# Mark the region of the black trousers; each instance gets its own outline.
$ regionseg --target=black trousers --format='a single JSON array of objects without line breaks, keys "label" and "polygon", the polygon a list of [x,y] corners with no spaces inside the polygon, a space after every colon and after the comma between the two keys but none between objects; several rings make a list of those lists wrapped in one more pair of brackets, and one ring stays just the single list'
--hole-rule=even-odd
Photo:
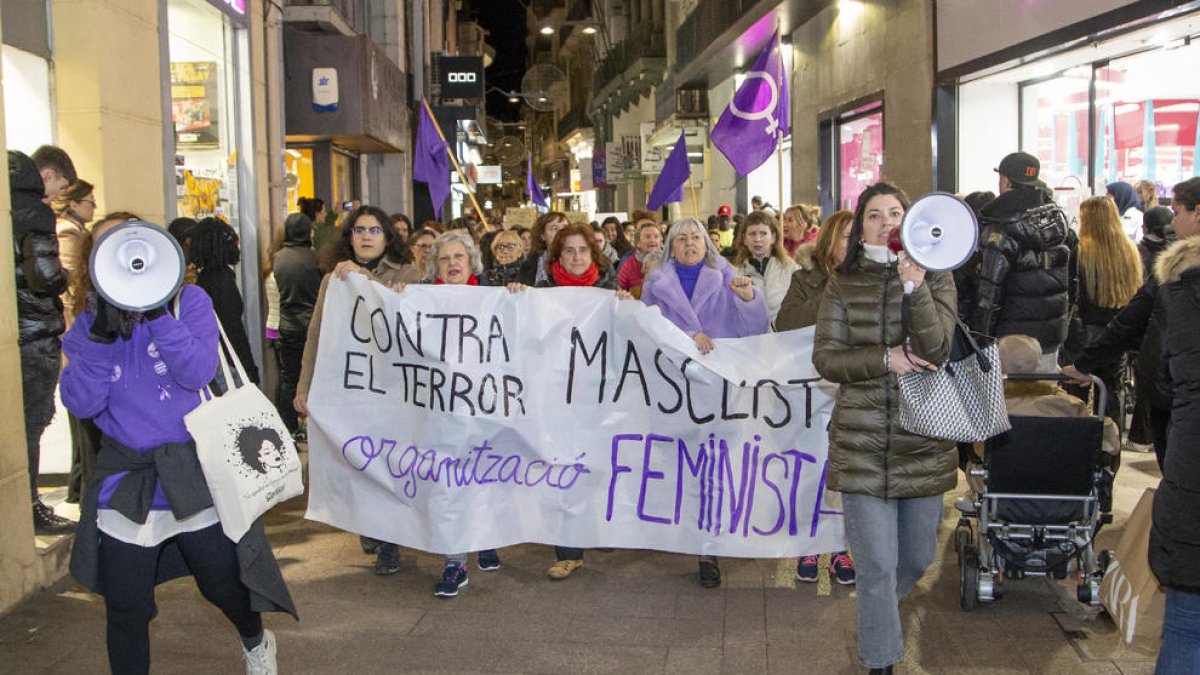
[{"label": "black trousers", "polygon": [[61,342],[56,338],[46,338],[20,347],[22,384],[24,403],[24,414],[31,498],[33,502],[38,501],[37,481],[40,463],[40,439],[52,419],[55,411],[54,395],[61,367]]},{"label": "black trousers", "polygon": [[[119,541],[102,532],[99,553],[100,572],[104,581],[107,616],[107,642],[110,667],[113,673],[141,675],[150,672],[150,650],[149,625],[156,613],[154,594],[157,565],[162,546],[144,547]],[[261,614],[251,609],[249,591],[240,581],[236,545],[226,537],[219,523],[198,531],[180,534],[175,538],[203,596],[219,608],[234,625],[243,638],[253,638],[263,633]],[[230,649],[237,648],[239,642],[230,640]]]},{"label": "black trousers", "polygon": [[302,359],[307,339],[307,333],[298,331],[281,331],[276,346],[279,369],[279,392],[276,405],[285,425],[290,432],[295,432],[298,428],[298,417],[293,405],[302,364]]}]

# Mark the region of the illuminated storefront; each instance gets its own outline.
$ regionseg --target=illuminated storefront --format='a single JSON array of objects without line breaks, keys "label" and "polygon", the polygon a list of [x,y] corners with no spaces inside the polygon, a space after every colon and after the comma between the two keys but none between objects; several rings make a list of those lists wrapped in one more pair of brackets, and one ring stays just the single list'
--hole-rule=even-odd
[{"label": "illuminated storefront", "polygon": [[1200,84],[1178,75],[1200,67],[1200,46],[1192,41],[1200,32],[1200,17],[1193,3],[1147,16],[1137,16],[1137,5],[1107,1],[1096,7],[1110,12],[1088,16],[1068,12],[1087,12],[1088,8],[1059,6],[1045,8],[1046,14],[1069,13],[1042,17],[1045,26],[1068,23],[1062,30],[1086,33],[1077,40],[1054,39],[1056,45],[1021,56],[1010,49],[1003,62],[954,76],[954,104],[957,114],[956,167],[939,161],[939,178],[953,178],[959,192],[998,189],[993,168],[1006,153],[1019,149],[1035,154],[1041,160],[1043,181],[1055,190],[1059,200],[1073,215],[1083,197],[1104,193],[1109,182],[1150,180],[1164,198],[1172,185],[1196,174],[1197,149],[1200,144]]}]

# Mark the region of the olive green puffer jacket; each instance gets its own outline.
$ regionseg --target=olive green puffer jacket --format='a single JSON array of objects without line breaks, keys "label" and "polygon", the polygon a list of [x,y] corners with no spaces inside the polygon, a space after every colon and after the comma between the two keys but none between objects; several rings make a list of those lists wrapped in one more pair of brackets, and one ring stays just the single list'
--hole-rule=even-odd
[{"label": "olive green puffer jacket", "polygon": [[[886,498],[908,498],[938,495],[956,486],[957,453],[952,442],[915,435],[898,426],[899,393],[896,376],[885,369],[884,354],[889,347],[902,343],[901,308],[903,289],[894,265],[887,266],[861,258],[857,271],[848,274],[836,273],[829,280],[819,309],[813,355],[814,366],[825,379],[840,385],[829,434],[829,487],[840,492]],[[952,277],[946,273],[930,273],[911,296],[910,351],[932,363],[944,364],[950,353],[955,321],[956,294]]]}]

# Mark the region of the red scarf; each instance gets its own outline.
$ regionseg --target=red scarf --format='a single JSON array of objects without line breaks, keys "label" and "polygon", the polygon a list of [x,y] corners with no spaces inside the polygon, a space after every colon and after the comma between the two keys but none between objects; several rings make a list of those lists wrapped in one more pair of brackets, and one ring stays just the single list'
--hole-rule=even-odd
[{"label": "red scarf", "polygon": [[[471,274],[468,279],[465,285],[472,286],[479,286],[479,281],[477,275]],[[439,278],[434,281],[435,285],[441,285],[445,283]]]},{"label": "red scarf", "polygon": [[557,286],[570,286],[589,287],[593,286],[599,281],[600,277],[597,267],[594,263],[590,264],[588,269],[581,275],[575,275],[568,272],[564,269],[558,261],[553,261],[551,269],[553,278]]}]

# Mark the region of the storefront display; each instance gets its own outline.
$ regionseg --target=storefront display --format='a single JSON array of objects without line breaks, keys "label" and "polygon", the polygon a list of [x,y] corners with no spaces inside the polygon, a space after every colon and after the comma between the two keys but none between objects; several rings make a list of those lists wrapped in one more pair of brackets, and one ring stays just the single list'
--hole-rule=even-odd
[{"label": "storefront display", "polygon": [[883,103],[875,102],[846,113],[838,120],[838,209],[853,210],[858,196],[867,187],[882,180],[883,152]]},{"label": "storefront display", "polygon": [[202,0],[169,0],[168,12],[172,120],[175,132],[176,155],[175,160],[177,215],[198,218],[215,216],[230,220],[237,215],[237,151],[235,100],[235,28],[230,18]]},{"label": "storefront display", "polygon": [[1152,181],[1163,199],[1172,185],[1196,174],[1196,159],[1200,141],[1200,84],[1180,75],[1200,67],[1200,46],[1192,38],[1200,33],[1200,15],[1193,13],[1132,27],[1112,26],[1111,37],[1097,39],[1090,45],[960,78],[958,97],[959,125],[958,190],[996,189],[993,167],[1005,153],[1020,149],[1033,153],[1041,160],[1041,178],[1069,209],[1089,194],[1103,194],[1110,182]]}]

